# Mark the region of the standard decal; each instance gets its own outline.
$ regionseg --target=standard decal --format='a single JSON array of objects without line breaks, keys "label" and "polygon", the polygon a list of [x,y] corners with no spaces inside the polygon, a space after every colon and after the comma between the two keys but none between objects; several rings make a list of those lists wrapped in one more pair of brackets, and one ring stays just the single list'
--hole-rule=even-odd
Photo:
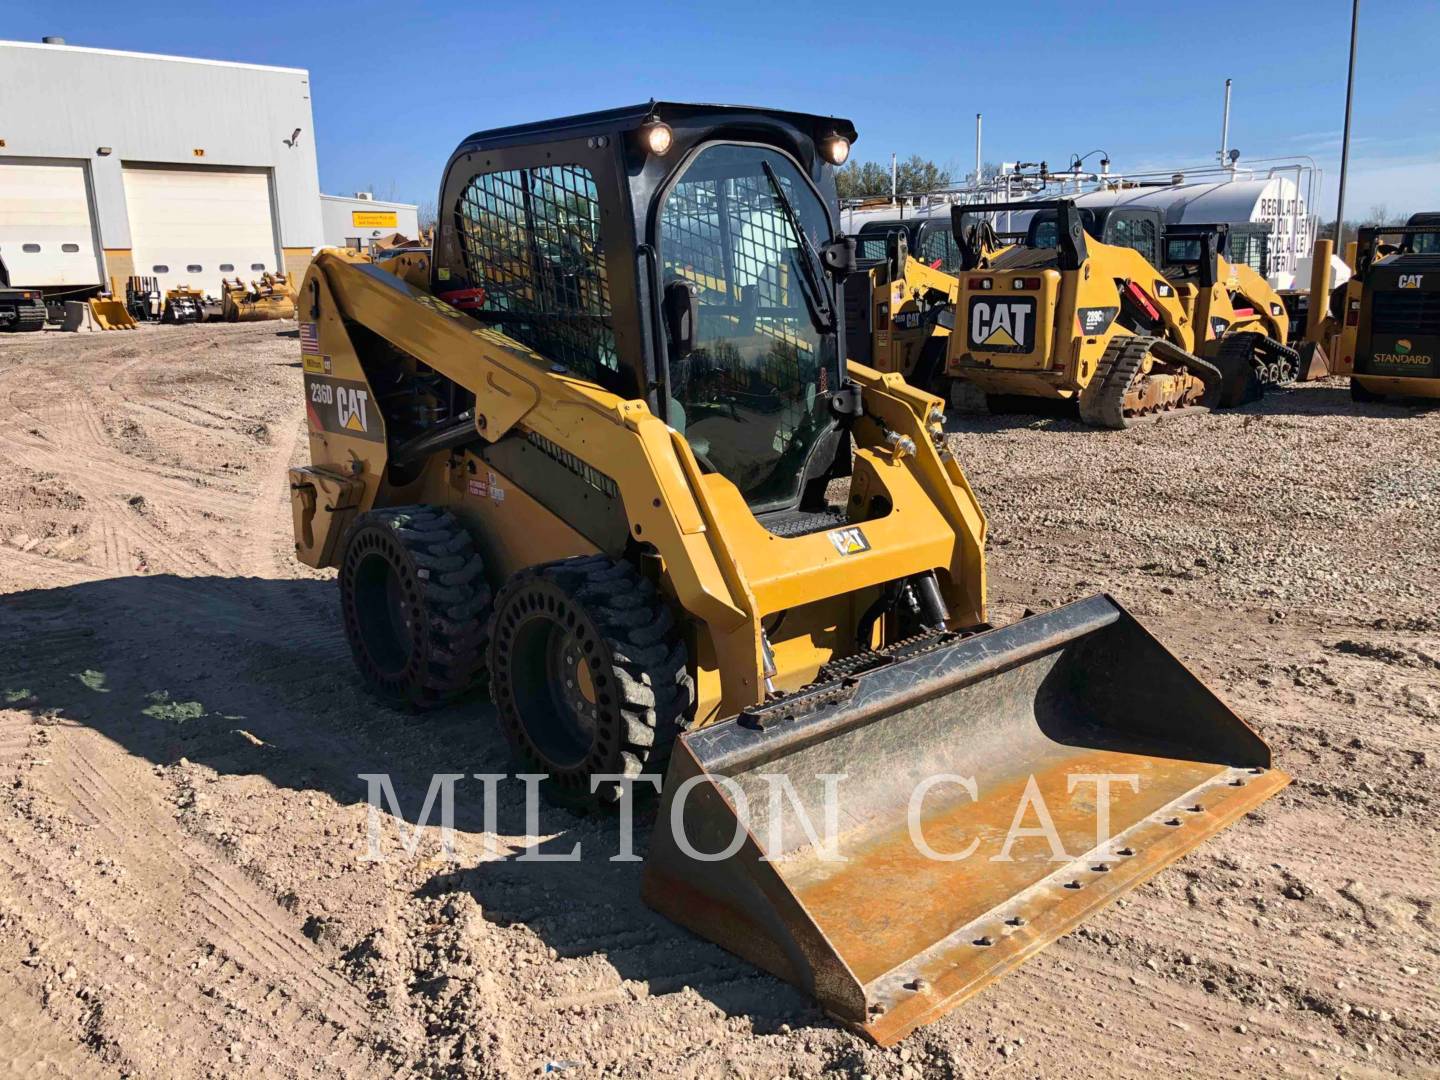
[{"label": "standard decal", "polygon": [[1372,353],[1374,364],[1400,368],[1403,374],[1414,374],[1416,369],[1429,368],[1433,362],[1432,354],[1425,353],[1416,353],[1414,343],[1408,338],[1398,338],[1394,344],[1392,353]]},{"label": "standard decal", "polygon": [[1422,288],[1423,274],[1400,274],[1398,277],[1398,288],[1403,289],[1418,289]]},{"label": "standard decal", "polygon": [[1269,305],[1271,316],[1280,316],[1284,314],[1285,310],[1282,304],[1271,301]]},{"label": "standard decal", "polygon": [[1212,316],[1210,321],[1212,334],[1217,339],[1223,336],[1230,324],[1227,320],[1217,316]]},{"label": "standard decal", "polygon": [[860,528],[856,526],[830,531],[827,535],[833,545],[840,554],[846,556],[870,550],[870,545]]},{"label": "standard decal", "polygon": [[1020,353],[1031,351],[1034,347],[1036,303],[1033,298],[1007,299],[987,297],[975,297],[970,300],[968,328],[971,346],[989,351]]},{"label": "standard decal", "polygon": [[1156,296],[1164,298],[1168,298],[1174,296],[1174,288],[1166,281],[1157,279],[1154,283],[1154,289]]},{"label": "standard decal", "polygon": [[350,436],[372,441],[384,441],[383,423],[371,397],[369,387],[363,382],[305,374],[305,395],[307,415],[311,429]]}]

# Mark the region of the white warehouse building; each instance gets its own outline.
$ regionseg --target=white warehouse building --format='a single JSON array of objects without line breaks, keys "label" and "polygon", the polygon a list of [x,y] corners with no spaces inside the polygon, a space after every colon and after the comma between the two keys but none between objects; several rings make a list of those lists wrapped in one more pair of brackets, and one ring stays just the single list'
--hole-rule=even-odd
[{"label": "white warehouse building", "polygon": [[0,42],[0,251],[14,284],[81,296],[112,284],[121,297],[130,275],[155,277],[163,290],[184,283],[218,296],[223,277],[252,279],[264,271],[302,272],[323,236],[309,76],[305,70],[77,47],[48,42]]}]

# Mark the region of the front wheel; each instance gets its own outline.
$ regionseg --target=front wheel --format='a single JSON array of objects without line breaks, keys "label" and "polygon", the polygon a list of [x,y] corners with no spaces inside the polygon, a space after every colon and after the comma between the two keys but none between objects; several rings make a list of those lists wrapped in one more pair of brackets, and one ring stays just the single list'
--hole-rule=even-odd
[{"label": "front wheel", "polygon": [[[497,596],[490,636],[490,691],[505,733],[522,768],[547,775],[546,794],[552,801],[568,806],[613,803],[623,794],[616,776],[635,777],[662,769],[677,730],[688,720],[694,697],[686,647],[676,634],[671,613],[653,585],[627,563],[596,554],[530,568],[513,576]],[[607,773],[612,779],[591,781]]]}]

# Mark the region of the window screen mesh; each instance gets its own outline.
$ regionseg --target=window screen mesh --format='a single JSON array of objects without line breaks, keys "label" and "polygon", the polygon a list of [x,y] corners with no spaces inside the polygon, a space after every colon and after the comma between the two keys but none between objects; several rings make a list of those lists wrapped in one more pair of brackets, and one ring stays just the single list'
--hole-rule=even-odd
[{"label": "window screen mesh", "polygon": [[[814,368],[814,347],[800,295],[796,264],[800,242],[774,197],[769,178],[761,171],[750,175],[730,175],[711,178],[686,176],[673,189],[662,212],[663,251],[666,277],[679,275],[699,286],[702,324],[708,324],[716,339],[709,349],[710,378],[734,392],[751,388],[755,374],[753,358],[745,358],[723,337],[754,333],[770,343],[759,371],[762,381],[780,390],[775,406],[790,398],[801,385],[802,369]],[[800,201],[790,177],[780,173],[779,180],[792,204]],[[794,425],[788,423],[779,441],[787,441]]]},{"label": "window screen mesh", "polygon": [[456,205],[456,227],[469,278],[486,293],[476,315],[494,320],[509,335],[577,373],[594,376],[604,370],[618,370],[611,306],[600,234],[600,210],[595,183],[589,171],[573,164],[477,174],[463,191]]}]

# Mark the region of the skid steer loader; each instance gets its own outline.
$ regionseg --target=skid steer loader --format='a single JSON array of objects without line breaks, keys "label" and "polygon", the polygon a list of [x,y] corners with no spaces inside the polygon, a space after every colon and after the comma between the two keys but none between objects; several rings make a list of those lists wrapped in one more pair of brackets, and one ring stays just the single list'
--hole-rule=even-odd
[{"label": "skid steer loader", "polygon": [[564,804],[613,802],[668,768],[642,881],[645,901],[683,925],[809,991],[836,1018],[885,1045],[945,1012],[1284,786],[1265,743],[1113,600],[1103,594],[996,629],[986,621],[983,512],[943,436],[941,401],[892,375],[847,361],[841,283],[854,264],[854,244],[839,234],[833,171],[856,136],[850,122],[786,111],[656,103],[478,133],[461,142],[443,175],[439,232],[427,286],[326,249],[313,260],[297,297],[311,464],[290,471],[296,554],[308,566],[337,568],[344,628],[363,680],[385,699],[421,708],[454,698],[488,672],[489,693],[518,762]]}]

